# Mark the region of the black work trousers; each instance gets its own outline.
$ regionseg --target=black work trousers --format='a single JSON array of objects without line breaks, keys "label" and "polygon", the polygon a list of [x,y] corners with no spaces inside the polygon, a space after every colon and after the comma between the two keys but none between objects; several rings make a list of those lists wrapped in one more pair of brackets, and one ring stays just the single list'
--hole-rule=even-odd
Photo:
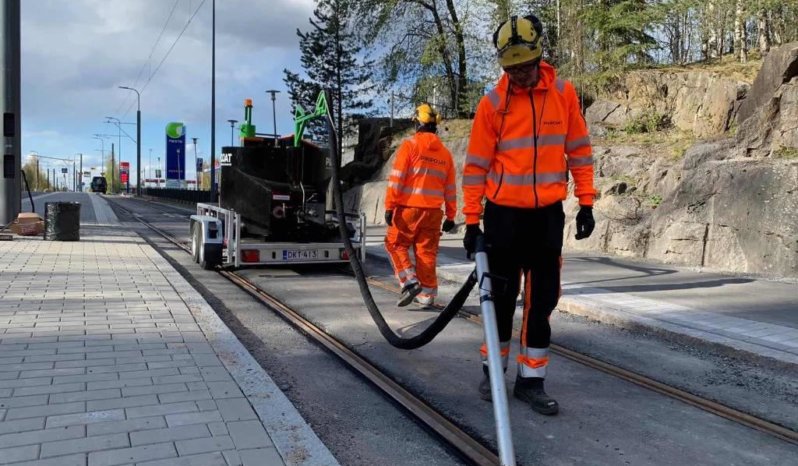
[{"label": "black work trousers", "polygon": [[487,201],[484,214],[484,229],[490,272],[505,279],[506,288],[494,297],[500,342],[509,342],[512,337],[512,322],[522,278],[524,282],[524,311],[521,341],[522,352],[527,348],[548,348],[551,334],[549,317],[557,304],[561,293],[560,276],[562,261],[561,256],[565,216],[561,202],[537,209],[525,209],[501,206]]}]

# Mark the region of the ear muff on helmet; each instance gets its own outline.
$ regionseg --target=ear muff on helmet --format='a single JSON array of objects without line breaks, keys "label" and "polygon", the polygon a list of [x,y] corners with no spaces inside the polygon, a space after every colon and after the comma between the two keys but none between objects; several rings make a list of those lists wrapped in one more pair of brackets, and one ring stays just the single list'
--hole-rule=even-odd
[{"label": "ear muff on helmet", "polygon": [[498,61],[503,68],[541,59],[542,55],[542,22],[534,15],[528,15],[523,17],[513,16],[508,20],[499,25],[493,35],[493,42],[497,52]]},{"label": "ear muff on helmet", "polygon": [[414,118],[417,122],[423,125],[428,124],[440,124],[443,120],[440,114],[437,113],[432,107],[432,106],[426,103],[423,103],[416,108],[416,112]]}]

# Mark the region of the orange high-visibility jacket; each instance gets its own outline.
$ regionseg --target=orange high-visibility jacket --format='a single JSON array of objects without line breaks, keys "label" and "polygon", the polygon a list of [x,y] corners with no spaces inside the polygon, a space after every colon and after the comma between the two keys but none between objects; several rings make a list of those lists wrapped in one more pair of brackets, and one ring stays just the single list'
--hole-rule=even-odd
[{"label": "orange high-visibility jacket", "polygon": [[385,210],[392,210],[398,206],[428,208],[440,208],[445,201],[445,217],[452,221],[456,214],[456,188],[454,164],[451,154],[434,133],[420,132],[403,142],[398,151],[390,175],[385,200]]},{"label": "orange high-visibility jacket", "polygon": [[497,86],[480,101],[473,124],[463,176],[464,212],[467,224],[479,224],[483,196],[498,205],[523,208],[541,208],[567,198],[568,169],[573,176],[580,205],[592,207],[594,195],[592,150],[588,130],[581,112],[575,88],[569,81],[557,78],[554,67],[541,61],[539,82],[534,89],[522,89],[511,85],[506,74],[502,76]]}]

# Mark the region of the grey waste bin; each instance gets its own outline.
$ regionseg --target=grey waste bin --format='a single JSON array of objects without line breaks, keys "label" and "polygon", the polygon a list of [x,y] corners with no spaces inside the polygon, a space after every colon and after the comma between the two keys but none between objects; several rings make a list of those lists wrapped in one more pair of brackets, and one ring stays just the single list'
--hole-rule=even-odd
[{"label": "grey waste bin", "polygon": [[81,204],[77,202],[49,202],[45,204],[45,212],[44,217],[45,223],[44,240],[65,241],[79,241],[80,219],[80,210]]}]

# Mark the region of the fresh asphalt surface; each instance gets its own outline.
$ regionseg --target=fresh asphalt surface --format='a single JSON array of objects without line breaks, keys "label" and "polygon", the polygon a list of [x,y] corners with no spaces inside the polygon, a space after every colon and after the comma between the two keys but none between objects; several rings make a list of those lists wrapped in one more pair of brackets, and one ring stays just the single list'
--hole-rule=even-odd
[{"label": "fresh asphalt surface", "polygon": [[[797,447],[555,356],[547,386],[562,404],[562,413],[555,418],[540,417],[515,400],[510,400],[516,449],[523,464],[788,464],[798,453]],[[198,270],[186,253],[164,246],[169,254],[208,291],[217,295],[217,310],[278,382],[343,464],[448,464],[456,460],[371,388],[269,313],[239,295],[216,274]],[[479,437],[492,443],[494,438],[491,406],[477,399],[474,389],[481,375],[476,349],[481,338],[478,326],[458,318],[428,347],[409,352],[394,350],[382,340],[364,310],[352,279],[326,270],[296,269],[251,269],[241,272],[315,321]],[[709,354],[690,354],[690,350],[644,335],[634,334],[584,321],[557,316],[554,340],[645,372],[694,391],[750,410],[796,429],[796,380],[777,368],[750,367]],[[186,210],[122,199],[125,206],[143,213],[146,219],[179,235],[187,237]],[[408,331],[434,313],[398,311],[391,304],[395,296],[382,290],[372,289],[393,326]],[[372,261],[372,274],[388,274]],[[513,369],[507,377],[512,388]]]}]

